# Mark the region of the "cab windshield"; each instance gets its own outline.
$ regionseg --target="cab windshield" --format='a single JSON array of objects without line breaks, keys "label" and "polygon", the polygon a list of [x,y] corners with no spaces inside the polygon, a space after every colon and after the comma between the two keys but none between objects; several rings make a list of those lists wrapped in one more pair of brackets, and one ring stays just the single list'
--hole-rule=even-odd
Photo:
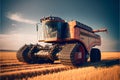
[{"label": "cab windshield", "polygon": [[50,21],[48,22],[47,22],[43,25],[44,27],[44,34],[45,38],[57,38],[58,37],[58,33],[60,29],[61,25],[61,22],[58,22],[54,21],[56,22]]}]

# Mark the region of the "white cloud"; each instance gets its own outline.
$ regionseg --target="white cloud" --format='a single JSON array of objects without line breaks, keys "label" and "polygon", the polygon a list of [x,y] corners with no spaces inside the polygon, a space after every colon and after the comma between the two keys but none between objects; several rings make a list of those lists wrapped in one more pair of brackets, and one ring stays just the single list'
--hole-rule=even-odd
[{"label": "white cloud", "polygon": [[7,17],[12,20],[25,23],[30,24],[36,24],[37,22],[36,21],[24,18],[23,16],[17,13],[13,13],[15,14],[8,14],[8,16]]},{"label": "white cloud", "polygon": [[16,27],[16,24],[12,23],[11,25],[14,27]]}]

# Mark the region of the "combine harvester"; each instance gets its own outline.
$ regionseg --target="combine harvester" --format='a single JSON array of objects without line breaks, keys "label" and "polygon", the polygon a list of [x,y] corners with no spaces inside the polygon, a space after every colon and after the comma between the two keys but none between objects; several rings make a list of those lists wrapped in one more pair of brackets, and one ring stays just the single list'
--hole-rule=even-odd
[{"label": "combine harvester", "polygon": [[[54,63],[54,61],[59,59],[60,61],[63,65],[67,65],[77,67],[81,66],[83,63],[87,62],[87,60],[89,57],[90,55],[90,61],[93,62],[97,62],[101,60],[101,53],[99,49],[93,47],[102,45],[101,44],[101,37],[98,35],[94,33],[99,32],[105,32],[108,30],[106,29],[94,30],[90,27],[83,24],[77,21],[72,21],[66,22],[62,19],[58,17],[48,16],[50,17],[45,17],[39,20],[42,24],[41,28],[42,30],[38,33],[42,34],[43,32],[42,39],[43,40],[39,40],[39,42],[43,42],[51,44],[52,45],[48,45],[48,44],[44,46],[38,44],[34,45],[36,44],[25,45],[18,50],[17,54],[17,58],[20,62],[33,63]],[[38,23],[36,26],[38,32]]]}]

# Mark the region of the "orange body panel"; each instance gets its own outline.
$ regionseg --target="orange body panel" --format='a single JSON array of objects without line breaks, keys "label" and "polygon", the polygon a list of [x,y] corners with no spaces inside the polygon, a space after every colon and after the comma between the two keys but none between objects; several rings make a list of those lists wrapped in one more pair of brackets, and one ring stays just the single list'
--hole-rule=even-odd
[{"label": "orange body panel", "polygon": [[77,40],[84,44],[84,45],[88,52],[90,52],[91,48],[97,45],[100,46],[101,45],[101,41],[100,36],[92,32],[85,30],[81,28],[77,27],[77,25],[76,21],[72,21],[67,24],[69,24],[70,32],[71,38],[70,36],[71,40],[75,39],[73,40]]},{"label": "orange body panel", "polygon": [[[41,41],[51,43],[57,42],[61,42],[65,41],[63,42],[71,41],[75,41],[76,40],[82,43],[83,43],[83,44],[88,52],[90,52],[91,48],[97,45],[100,46],[101,45],[101,41],[100,36],[91,31],[91,32],[82,28],[81,27],[77,25],[77,21],[72,21],[68,22],[68,24],[70,37],[68,38],[63,39],[55,38],[48,38],[44,40]],[[46,20],[41,23],[44,23],[48,21],[50,20]]]}]

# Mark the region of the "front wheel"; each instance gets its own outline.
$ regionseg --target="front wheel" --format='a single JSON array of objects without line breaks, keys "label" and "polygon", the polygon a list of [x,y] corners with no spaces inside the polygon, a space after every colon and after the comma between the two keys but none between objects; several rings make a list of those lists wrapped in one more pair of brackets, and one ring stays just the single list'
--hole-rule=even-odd
[{"label": "front wheel", "polygon": [[98,49],[97,48],[93,48],[90,53],[90,61],[93,62],[97,62],[101,61],[101,51]]},{"label": "front wheel", "polygon": [[17,56],[18,61],[22,62],[31,63],[31,64],[36,62],[36,57],[35,59],[34,53],[37,53],[39,51],[39,47],[38,49],[37,45],[31,45],[33,44],[29,45],[25,45],[18,50],[17,53],[16,58]]}]

